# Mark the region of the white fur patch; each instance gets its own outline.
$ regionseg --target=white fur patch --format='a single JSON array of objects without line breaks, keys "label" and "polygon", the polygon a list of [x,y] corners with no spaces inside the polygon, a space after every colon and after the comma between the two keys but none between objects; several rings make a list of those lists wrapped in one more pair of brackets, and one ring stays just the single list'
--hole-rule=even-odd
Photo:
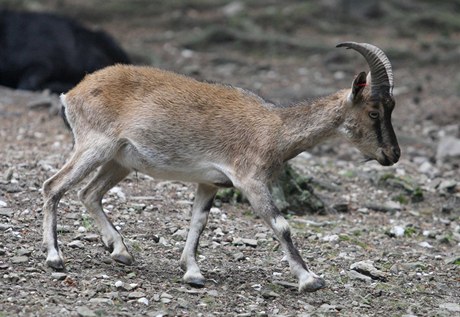
[{"label": "white fur patch", "polygon": [[290,230],[290,228],[289,224],[284,217],[280,216],[278,216],[272,220],[272,226],[274,229],[275,230],[281,233]]}]

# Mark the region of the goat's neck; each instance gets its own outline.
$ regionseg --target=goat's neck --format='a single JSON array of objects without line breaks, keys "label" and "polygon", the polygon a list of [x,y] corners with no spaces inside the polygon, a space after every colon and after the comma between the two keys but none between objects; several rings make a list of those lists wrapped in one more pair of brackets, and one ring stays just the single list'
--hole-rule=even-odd
[{"label": "goat's neck", "polygon": [[344,99],[345,91],[340,91],[332,95],[315,100],[311,102],[302,102],[292,106],[276,109],[283,123],[281,145],[280,143],[281,150],[284,154],[284,161],[288,160],[308,149],[325,140],[336,136],[345,116],[345,108],[342,104]]}]

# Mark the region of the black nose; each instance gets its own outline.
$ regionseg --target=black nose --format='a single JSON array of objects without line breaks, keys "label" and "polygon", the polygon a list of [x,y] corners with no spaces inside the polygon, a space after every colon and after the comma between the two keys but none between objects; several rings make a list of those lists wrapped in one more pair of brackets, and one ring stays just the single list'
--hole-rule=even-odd
[{"label": "black nose", "polygon": [[394,161],[395,163],[399,160],[401,153],[399,146],[396,146],[394,147],[393,148]]}]

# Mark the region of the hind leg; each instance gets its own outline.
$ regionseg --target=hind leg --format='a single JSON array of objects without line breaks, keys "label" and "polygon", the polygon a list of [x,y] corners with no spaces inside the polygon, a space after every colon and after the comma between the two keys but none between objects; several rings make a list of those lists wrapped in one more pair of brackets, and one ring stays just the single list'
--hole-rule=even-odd
[{"label": "hind leg", "polygon": [[80,191],[79,196],[81,200],[89,212],[93,215],[97,225],[101,233],[103,242],[111,254],[112,259],[123,264],[130,265],[133,263],[133,258],[129,253],[121,235],[116,229],[103,211],[102,204],[102,199],[105,193],[126,177],[131,171],[112,160],[102,166],[95,177],[87,184],[85,188]]},{"label": "hind leg", "polygon": [[87,176],[92,171],[104,162],[104,157],[108,152],[100,148],[88,148],[82,149],[81,147],[76,149],[72,157],[64,166],[64,167],[53,176],[44,182],[43,189],[44,206],[43,207],[44,218],[43,223],[43,247],[47,253],[46,264],[51,267],[58,270],[64,269],[64,261],[58,246],[57,233],[57,218],[56,214],[59,201],[66,192],[75,186]]}]

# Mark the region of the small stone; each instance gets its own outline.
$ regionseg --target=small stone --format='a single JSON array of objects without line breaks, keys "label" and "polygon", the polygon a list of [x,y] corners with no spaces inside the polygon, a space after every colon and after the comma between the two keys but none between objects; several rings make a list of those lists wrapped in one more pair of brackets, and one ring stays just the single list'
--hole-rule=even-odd
[{"label": "small stone", "polygon": [[444,303],[439,305],[440,308],[447,310],[451,312],[460,312],[460,305],[456,303]]},{"label": "small stone", "polygon": [[99,240],[100,239],[98,234],[92,233],[93,234],[88,234],[83,237],[86,241],[94,242]]},{"label": "small stone", "polygon": [[142,292],[132,292],[128,294],[128,298],[131,299],[136,299],[140,298],[145,297],[145,294]]},{"label": "small stone", "polygon": [[169,242],[163,237],[160,237],[159,241],[158,243],[163,245],[164,246],[170,246]]},{"label": "small stone", "polygon": [[178,305],[180,308],[189,309],[190,307],[190,303],[184,299],[182,298],[178,298],[177,301]]},{"label": "small stone", "polygon": [[425,241],[421,242],[418,244],[418,245],[425,248],[433,248],[433,246],[429,243]]},{"label": "small stone", "polygon": [[460,263],[460,255],[455,255],[457,256],[450,257],[445,259],[444,262],[446,264],[451,264]]},{"label": "small stone", "polygon": [[160,300],[160,294],[157,294],[157,293],[153,295],[153,299],[155,302],[159,302]]},{"label": "small stone", "polygon": [[242,239],[242,241],[245,245],[256,248],[258,244],[257,240],[253,239]]},{"label": "small stone", "polygon": [[87,230],[85,227],[81,226],[79,226],[77,230],[79,233],[85,233]]},{"label": "small stone", "polygon": [[29,259],[28,256],[15,256],[11,258],[11,263],[16,264],[24,263],[28,262]]},{"label": "small stone", "polygon": [[337,312],[337,307],[335,305],[325,304],[327,303],[323,304],[317,309],[317,312],[322,313],[332,313]]},{"label": "small stone", "polygon": [[10,218],[12,217],[14,213],[12,209],[10,208],[4,208],[0,207],[0,216],[4,216]]},{"label": "small stone", "polygon": [[94,311],[85,306],[81,306],[76,309],[77,314],[81,317],[95,317],[97,316]]},{"label": "small stone", "polygon": [[80,249],[84,248],[84,245],[82,241],[78,240],[74,240],[67,244],[67,246],[74,248],[78,248]]},{"label": "small stone", "polygon": [[207,294],[214,297],[218,297],[219,295],[217,290],[210,290],[206,292],[208,293]]},{"label": "small stone", "polygon": [[243,253],[241,252],[236,252],[238,253],[234,253],[233,256],[234,260],[239,261],[245,260],[245,257]]},{"label": "small stone", "polygon": [[387,274],[381,271],[374,267],[373,262],[374,261],[368,260],[363,260],[365,261],[360,261],[352,264],[350,267],[351,270],[354,270],[360,273],[368,276],[375,280],[379,280],[386,281],[387,277]]},{"label": "small stone", "polygon": [[163,292],[160,296],[160,298],[165,298],[172,299],[173,297],[173,296],[165,292]]},{"label": "small stone", "polygon": [[391,228],[390,232],[391,236],[397,237],[401,237],[404,236],[405,228],[402,226],[395,226]]},{"label": "small stone", "polygon": [[95,297],[97,298],[92,298],[88,301],[91,303],[98,304],[104,304],[113,305],[114,303],[111,299],[107,298],[101,298]]},{"label": "small stone", "polygon": [[142,297],[140,298],[136,301],[147,306],[149,305],[149,302],[147,298],[146,297]]},{"label": "small stone", "polygon": [[0,207],[7,207],[7,203],[4,201],[0,200]]},{"label": "small stone", "polygon": [[60,280],[64,280],[67,276],[67,274],[62,272],[53,272],[51,275],[52,279]]},{"label": "small stone", "polygon": [[171,302],[171,299],[167,298],[161,298],[160,301],[165,304],[167,304]]},{"label": "small stone", "polygon": [[188,231],[185,229],[178,229],[172,236],[172,238],[177,241],[184,241],[186,240]]},{"label": "small stone", "polygon": [[279,294],[271,290],[263,289],[261,293],[262,297],[267,298],[265,299],[275,298],[280,296]]},{"label": "small stone", "polygon": [[119,281],[116,281],[114,285],[115,285],[116,288],[123,288],[124,284],[122,281],[118,280]]},{"label": "small stone", "polygon": [[30,249],[21,249],[16,253],[20,256],[30,256],[32,252],[32,250]]},{"label": "small stone", "polygon": [[457,185],[457,182],[454,180],[443,180],[439,185],[438,187],[440,191],[453,192]]},{"label": "small stone", "polygon": [[0,231],[5,231],[11,228],[12,228],[12,225],[11,224],[7,224],[6,222],[6,224],[2,223],[0,223]]},{"label": "small stone", "polygon": [[138,288],[139,284],[135,283],[131,283],[127,285],[124,285],[124,286],[127,291],[131,291],[137,288]]},{"label": "small stone", "polygon": [[350,270],[349,272],[348,270],[348,277],[352,280],[358,280],[366,282],[371,282],[372,280],[372,278],[371,277],[360,273],[354,270]]},{"label": "small stone", "polygon": [[335,234],[331,235],[325,236],[322,238],[323,241],[330,242],[338,241],[339,240],[339,236]]}]

